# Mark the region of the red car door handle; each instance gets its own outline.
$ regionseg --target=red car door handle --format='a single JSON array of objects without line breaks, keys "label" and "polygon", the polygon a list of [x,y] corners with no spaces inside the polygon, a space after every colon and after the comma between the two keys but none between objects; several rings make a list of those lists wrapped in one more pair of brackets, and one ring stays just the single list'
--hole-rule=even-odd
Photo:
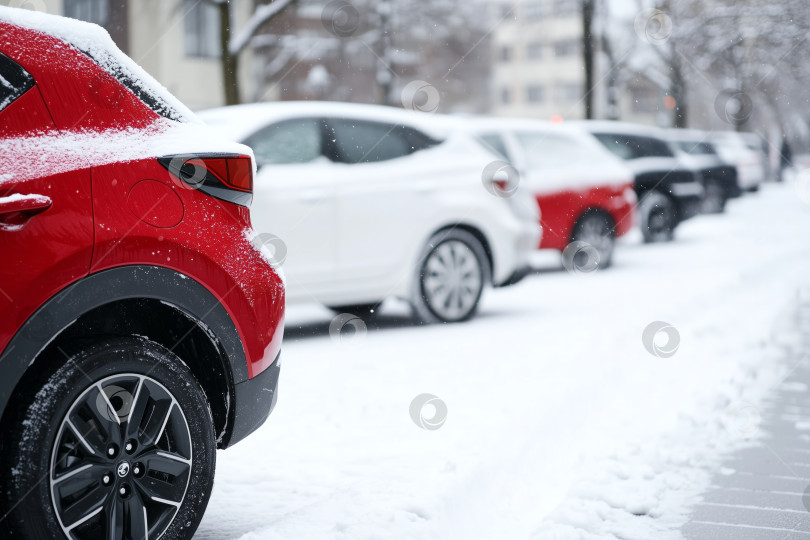
[{"label": "red car door handle", "polygon": [[20,194],[13,194],[9,196],[0,197],[0,225],[15,227],[22,226],[31,217],[47,210],[52,206],[52,201],[48,196],[30,194],[26,195]]}]

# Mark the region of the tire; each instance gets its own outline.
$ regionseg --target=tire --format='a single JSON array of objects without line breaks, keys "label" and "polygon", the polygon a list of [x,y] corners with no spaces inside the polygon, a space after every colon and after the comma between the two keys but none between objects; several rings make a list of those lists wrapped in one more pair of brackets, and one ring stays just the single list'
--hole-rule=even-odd
[{"label": "tire", "polygon": [[675,205],[671,199],[657,190],[653,190],[644,194],[638,204],[638,211],[644,242],[649,243],[671,241],[674,236],[674,229],[677,223],[677,217]]},{"label": "tire", "polygon": [[328,306],[328,308],[338,314],[347,313],[358,316],[362,318],[368,318],[376,316],[380,305],[382,304],[382,300],[374,303],[339,306]]},{"label": "tire", "polygon": [[484,284],[491,280],[487,255],[480,241],[467,231],[458,229],[448,229],[435,234],[428,242],[419,260],[415,277],[411,301],[416,316],[422,323],[459,322],[470,319],[476,313]]},{"label": "tire", "polygon": [[[211,493],[215,468],[215,438],[211,413],[204,393],[186,365],[170,351],[142,337],[112,338],[65,349],[69,358],[46,382],[38,392],[21,401],[11,435],[13,448],[9,466],[0,473],[4,509],[14,504],[5,523],[14,538],[124,539],[134,538],[191,539],[200,522]],[[133,415],[141,421],[129,425]]]},{"label": "tire", "polygon": [[599,269],[608,268],[612,263],[612,258],[615,246],[615,235],[613,219],[606,212],[599,210],[588,210],[578,220],[573,229],[570,242],[579,241],[585,242],[595,248],[599,255]]},{"label": "tire", "polygon": [[705,196],[702,205],[703,213],[710,214],[720,214],[724,212],[727,199],[727,195],[726,191],[720,183],[713,179],[706,180],[705,191]]}]

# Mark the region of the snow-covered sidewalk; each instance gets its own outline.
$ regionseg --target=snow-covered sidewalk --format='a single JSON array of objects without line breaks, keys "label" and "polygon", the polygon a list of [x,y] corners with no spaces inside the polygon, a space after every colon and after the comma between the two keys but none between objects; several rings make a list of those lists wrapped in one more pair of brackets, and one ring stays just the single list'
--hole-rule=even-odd
[{"label": "snow-covered sidewalk", "polygon": [[784,379],[774,386],[760,406],[745,405],[727,427],[743,438],[751,438],[751,445],[736,452],[725,461],[713,477],[711,486],[694,508],[690,521],[682,530],[688,540],[805,540],[810,539],[810,426],[810,394],[807,389],[810,378],[810,298],[796,311],[795,328],[804,339],[799,349],[785,352],[791,366]]},{"label": "snow-covered sidewalk", "polygon": [[[552,256],[548,269],[512,288],[487,292],[478,318],[464,324],[414,328],[395,303],[376,321],[367,321],[368,334],[336,341],[328,333],[333,314],[318,307],[289,308],[279,404],[271,419],[254,436],[218,456],[217,481],[198,539],[533,538],[676,538],[725,455],[748,442],[732,429],[746,403],[756,406],[789,369],[782,353],[795,336],[787,318],[810,283],[810,242],[799,231],[810,231],[810,208],[789,185],[768,185],[758,194],[730,202],[727,215],[698,217],[682,225],[673,244],[644,246],[637,235],[623,241],[615,254],[615,266],[607,271],[577,276],[566,273]],[[408,412],[413,399],[426,392],[437,396],[447,408],[447,421],[436,430],[418,428]],[[679,347],[673,354],[651,355],[641,337],[646,327],[660,320],[677,329]],[[430,404],[422,412],[431,418]]]}]

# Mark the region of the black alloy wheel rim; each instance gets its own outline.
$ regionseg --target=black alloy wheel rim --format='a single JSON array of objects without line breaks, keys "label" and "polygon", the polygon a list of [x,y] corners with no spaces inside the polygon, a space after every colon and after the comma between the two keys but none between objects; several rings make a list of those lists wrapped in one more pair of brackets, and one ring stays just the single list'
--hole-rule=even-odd
[{"label": "black alloy wheel rim", "polygon": [[192,441],[187,421],[176,399],[162,384],[146,375],[127,373],[110,376],[92,384],[72,403],[61,423],[52,448],[49,478],[52,504],[63,532],[69,539],[102,538],[121,540],[146,540],[159,538],[168,528],[184,500],[190,479],[192,464]]}]

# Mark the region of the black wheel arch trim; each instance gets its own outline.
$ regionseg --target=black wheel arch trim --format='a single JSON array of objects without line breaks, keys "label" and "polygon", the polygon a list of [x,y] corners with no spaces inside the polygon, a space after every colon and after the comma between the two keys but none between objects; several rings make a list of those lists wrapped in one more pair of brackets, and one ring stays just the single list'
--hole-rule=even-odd
[{"label": "black wheel arch trim", "polygon": [[[174,270],[162,267],[142,265],[130,265],[101,271],[87,276],[66,287],[43,304],[19,329],[0,356],[0,417],[2,417],[19,382],[43,350],[63,331],[81,316],[100,306],[122,300],[141,298],[158,300],[177,308],[196,321],[214,340],[232,377],[228,391],[234,398],[236,385],[248,380],[246,357],[240,336],[228,312],[210,291],[197,281]],[[233,415],[235,408],[233,402],[229,416]],[[227,422],[233,428],[233,417]]]}]

